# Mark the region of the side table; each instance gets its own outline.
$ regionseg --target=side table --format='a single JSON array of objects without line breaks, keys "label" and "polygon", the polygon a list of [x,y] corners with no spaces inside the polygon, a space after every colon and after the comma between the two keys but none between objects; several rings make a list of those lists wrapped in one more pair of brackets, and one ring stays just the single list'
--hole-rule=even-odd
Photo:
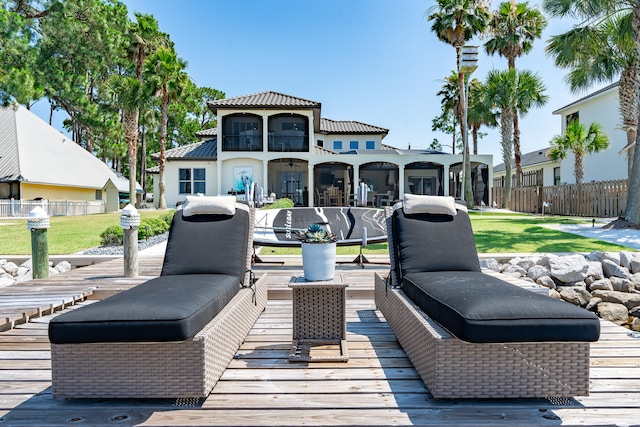
[{"label": "side table", "polygon": [[[293,276],[288,286],[292,288],[293,312],[293,339],[289,356],[289,362],[320,362],[335,361],[344,362],[348,361],[348,351],[346,337],[346,289],[348,285],[342,282],[342,275],[336,275],[333,281],[326,281],[306,282],[303,276]],[[338,346],[337,354],[311,355],[311,347],[325,345]]]}]

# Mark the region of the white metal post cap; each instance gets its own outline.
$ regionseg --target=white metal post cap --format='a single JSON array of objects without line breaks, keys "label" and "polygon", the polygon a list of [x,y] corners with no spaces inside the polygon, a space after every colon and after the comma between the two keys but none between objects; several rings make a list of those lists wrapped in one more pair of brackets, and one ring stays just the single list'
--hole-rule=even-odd
[{"label": "white metal post cap", "polygon": [[29,216],[27,222],[27,230],[42,229],[46,229],[50,227],[50,222],[49,217],[44,209],[39,206],[37,206],[29,212]]},{"label": "white metal post cap", "polygon": [[130,229],[134,227],[138,227],[140,224],[140,216],[136,208],[132,205],[128,204],[122,211],[120,218],[120,224],[121,228],[126,229]]}]

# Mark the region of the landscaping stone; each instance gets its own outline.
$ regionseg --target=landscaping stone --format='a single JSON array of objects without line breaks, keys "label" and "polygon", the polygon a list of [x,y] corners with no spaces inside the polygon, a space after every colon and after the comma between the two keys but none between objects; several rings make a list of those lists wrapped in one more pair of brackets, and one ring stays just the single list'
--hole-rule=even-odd
[{"label": "landscaping stone", "polygon": [[596,280],[589,285],[589,289],[592,291],[597,290],[603,290],[614,291],[613,286],[610,279],[605,278],[605,279]]},{"label": "landscaping stone", "polygon": [[71,270],[71,264],[67,261],[62,261],[58,263],[54,268],[56,272],[63,273]]},{"label": "landscaping stone", "polygon": [[502,269],[502,273],[505,274],[509,275],[513,277],[521,277],[526,276],[527,272],[527,270],[523,268],[518,265],[512,264],[508,264]]},{"label": "landscaping stone", "polygon": [[561,281],[566,283],[584,280],[587,276],[587,272],[589,268],[585,258],[581,255],[566,255],[568,256],[555,257],[549,259],[549,264],[551,275]]},{"label": "landscaping stone", "polygon": [[634,317],[630,325],[630,328],[635,331],[640,331],[640,318]]},{"label": "landscaping stone", "polygon": [[633,294],[615,291],[596,290],[592,292],[592,296],[601,298],[604,302],[608,302],[620,304],[625,305],[627,309],[631,309],[640,306],[640,294],[633,293]]},{"label": "landscaping stone", "polygon": [[593,297],[592,297],[586,307],[584,308],[590,311],[597,311],[597,306],[602,302],[601,298]]},{"label": "landscaping stone", "polygon": [[587,276],[597,280],[605,278],[602,265],[600,262],[592,261],[587,260],[588,269],[587,272]]},{"label": "landscaping stone", "polygon": [[607,320],[619,325],[625,325],[628,321],[628,310],[624,305],[610,302],[602,302],[597,305],[597,313],[602,319]]},{"label": "landscaping stone", "polygon": [[635,287],[632,281],[624,278],[614,276],[609,279],[612,285],[614,291],[629,293],[633,291]]},{"label": "landscaping stone", "polygon": [[628,278],[631,276],[630,272],[627,268],[615,263],[607,258],[602,261],[602,266],[604,273],[605,277],[615,277]]},{"label": "landscaping stone", "polygon": [[582,307],[586,307],[592,298],[591,294],[583,288],[578,286],[574,286],[572,287],[565,287],[559,290],[561,296],[563,300]]},{"label": "landscaping stone", "polygon": [[540,278],[545,276],[549,276],[550,272],[547,268],[541,265],[535,265],[531,266],[526,273],[526,276],[530,278],[535,281]]},{"label": "landscaping stone", "polygon": [[555,281],[549,276],[542,276],[536,280],[536,283],[551,289],[555,289],[556,287]]},{"label": "landscaping stone", "polygon": [[2,265],[2,269],[9,274],[14,275],[14,273],[18,270],[18,266],[15,263],[11,262],[6,262],[6,263]]},{"label": "landscaping stone", "polygon": [[481,268],[485,268],[496,272],[500,272],[500,266],[499,262],[495,259],[491,258],[493,259],[488,259],[480,260],[480,264]]}]

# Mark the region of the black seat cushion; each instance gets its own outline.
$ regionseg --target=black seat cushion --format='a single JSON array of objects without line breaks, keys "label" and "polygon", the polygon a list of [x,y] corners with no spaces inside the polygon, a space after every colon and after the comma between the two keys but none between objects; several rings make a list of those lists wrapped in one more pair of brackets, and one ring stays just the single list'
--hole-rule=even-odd
[{"label": "black seat cushion", "polygon": [[52,319],[49,326],[49,336],[52,343],[130,342],[179,341],[191,338],[216,316],[239,291],[240,283],[238,277],[227,275],[199,274],[176,276],[161,276],[103,300],[58,316]]},{"label": "black seat cushion", "polygon": [[243,283],[247,267],[249,222],[249,212],[242,209],[236,209],[235,215],[210,215],[206,214],[183,217],[181,209],[175,213],[170,230],[161,276],[189,274],[223,274],[238,277]]},{"label": "black seat cushion", "polygon": [[467,213],[459,209],[456,216],[423,213],[407,215],[401,208],[392,213],[392,226],[396,274],[401,284],[404,275],[418,272],[435,271],[481,271],[470,221]]},{"label": "black seat cushion", "polygon": [[402,291],[429,316],[462,341],[477,343],[526,342],[555,341],[597,341],[600,333],[600,322],[595,314],[566,302],[534,293],[480,272],[464,271],[442,271],[405,274]]}]

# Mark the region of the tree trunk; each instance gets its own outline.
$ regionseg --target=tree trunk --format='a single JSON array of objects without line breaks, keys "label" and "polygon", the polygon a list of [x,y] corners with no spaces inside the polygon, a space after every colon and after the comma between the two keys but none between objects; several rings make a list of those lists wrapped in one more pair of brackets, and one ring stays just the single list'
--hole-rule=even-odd
[{"label": "tree trunk", "polygon": [[519,118],[518,111],[515,111],[513,119],[513,137],[514,159],[516,172],[515,174],[516,178],[515,187],[519,189],[522,185],[521,179],[522,177],[521,152],[520,141]]},{"label": "tree trunk", "polygon": [[136,179],[137,175],[136,171],[137,165],[137,150],[138,128],[138,122],[139,112],[138,108],[133,110],[125,110],[123,113],[123,118],[125,134],[125,138],[127,142],[127,155],[129,170],[129,200],[132,205],[138,207],[136,192]]},{"label": "tree trunk", "polygon": [[166,209],[166,200],[165,191],[166,187],[165,182],[166,147],[168,116],[168,95],[163,94],[162,100],[161,113],[160,143],[159,172],[159,209]]},{"label": "tree trunk", "polygon": [[628,164],[628,177],[631,176],[634,154],[634,146],[636,139],[636,135],[638,124],[638,116],[639,112],[638,103],[638,95],[640,88],[640,84],[638,81],[638,67],[628,67],[623,70],[620,77],[619,88],[619,95],[620,113],[622,117],[622,130],[626,132],[627,140],[627,149],[626,153]]},{"label": "tree trunk", "polygon": [[143,126],[142,129],[140,145],[140,177],[143,193],[142,195],[143,203],[146,202],[147,189],[146,180],[146,166],[147,168],[146,159],[146,126]]},{"label": "tree trunk", "polygon": [[574,175],[575,173],[576,184],[581,184],[583,180],[584,176],[584,156],[582,153],[578,152],[574,152],[575,159],[574,160]]},{"label": "tree trunk", "polygon": [[[625,219],[629,222],[636,225],[640,225],[640,150],[634,150],[633,162],[631,175],[629,179],[628,190],[628,197],[625,212]],[[640,142],[636,136],[636,145]],[[640,136],[640,131],[636,133]]]},{"label": "tree trunk", "polygon": [[[636,225],[640,225],[640,150],[634,150],[633,157],[633,163],[631,173],[629,180],[627,204],[625,211],[625,219],[631,223]],[[635,45],[637,54],[640,55],[640,7],[636,5],[633,9],[632,24]],[[638,131],[636,137],[636,147],[639,142],[638,140]]]},{"label": "tree trunk", "polygon": [[501,207],[508,209],[510,206],[512,183],[512,170],[511,166],[512,156],[512,128],[513,120],[511,112],[503,110],[501,120],[501,137],[502,155],[505,166],[505,187],[503,197],[503,206]]}]

